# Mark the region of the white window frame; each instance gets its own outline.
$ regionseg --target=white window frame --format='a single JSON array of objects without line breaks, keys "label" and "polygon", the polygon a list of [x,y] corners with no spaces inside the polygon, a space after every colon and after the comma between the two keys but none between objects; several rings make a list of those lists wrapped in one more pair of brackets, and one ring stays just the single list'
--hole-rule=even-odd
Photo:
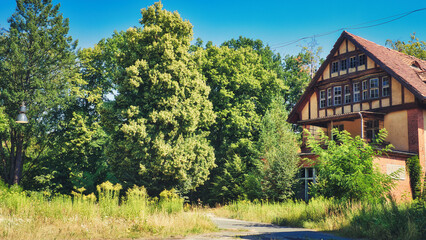
[{"label": "white window frame", "polygon": [[353,102],[359,102],[361,99],[360,86],[360,82],[355,82],[357,83],[353,83],[353,91],[354,93]]},{"label": "white window frame", "polygon": [[[383,97],[387,97],[390,96],[390,78],[386,76],[382,78],[382,95]],[[387,81],[387,84],[385,84],[385,81]],[[388,94],[385,94],[386,93]]]},{"label": "white window frame", "polygon": [[345,95],[344,103],[347,104],[351,103],[351,94],[350,85],[345,85],[344,88],[344,97]]},{"label": "white window frame", "polygon": [[[301,168],[301,171],[304,171],[304,175],[303,177],[301,176],[300,175],[299,180],[303,181],[304,193],[304,198],[306,201],[309,200],[309,182],[313,182],[314,185],[316,182],[316,169],[312,167],[307,167],[309,168]],[[312,169],[312,176],[309,176],[309,169]]]},{"label": "white window frame", "polygon": [[329,88],[327,90],[327,106],[332,106],[332,90],[333,89]]},{"label": "white window frame", "polygon": [[379,93],[379,79],[377,78],[374,78],[370,79],[370,98],[378,98],[380,96]]},{"label": "white window frame", "polygon": [[338,105],[342,105],[342,86],[336,86],[333,88],[334,96],[334,100],[333,102],[335,106]]},{"label": "white window frame", "polygon": [[368,98],[368,82],[367,80],[363,80],[361,85],[362,87],[362,100],[367,100]]},{"label": "white window frame", "polygon": [[320,108],[325,108],[326,106],[326,91],[324,90],[320,90]]}]

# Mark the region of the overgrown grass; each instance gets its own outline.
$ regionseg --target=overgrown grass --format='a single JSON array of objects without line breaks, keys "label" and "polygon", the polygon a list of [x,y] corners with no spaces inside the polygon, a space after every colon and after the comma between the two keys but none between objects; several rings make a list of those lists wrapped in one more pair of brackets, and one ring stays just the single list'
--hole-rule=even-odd
[{"label": "overgrown grass", "polygon": [[81,194],[84,189],[80,189],[73,193],[73,196],[59,195],[52,196],[47,193],[21,191],[16,188],[10,189],[4,186],[0,186],[0,239],[107,239],[159,237],[183,236],[191,234],[197,234],[216,230],[215,225],[196,208],[191,208],[191,211],[183,211],[183,200],[174,193],[170,191],[163,192],[160,200],[154,199],[149,199],[144,188],[136,187],[128,190],[126,198],[119,199],[120,186],[108,183],[98,186],[98,199],[94,194],[88,195]]},{"label": "overgrown grass", "polygon": [[289,226],[310,228],[323,231],[333,231],[341,235],[349,237],[366,237],[372,239],[426,239],[426,207],[424,202],[403,203],[398,205],[392,202],[380,204],[344,203],[322,198],[312,199],[308,204],[302,201],[291,201],[280,203],[258,202],[239,201],[220,208],[215,208],[215,213],[220,216],[275,224]]}]

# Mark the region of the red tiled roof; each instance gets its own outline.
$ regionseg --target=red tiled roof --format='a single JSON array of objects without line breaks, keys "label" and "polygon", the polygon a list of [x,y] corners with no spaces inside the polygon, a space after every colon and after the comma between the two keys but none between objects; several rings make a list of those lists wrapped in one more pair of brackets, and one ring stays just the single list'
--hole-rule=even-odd
[{"label": "red tiled roof", "polygon": [[379,45],[360,37],[347,32],[343,32],[350,39],[357,44],[359,48],[368,52],[372,55],[371,57],[378,65],[394,75],[399,76],[399,80],[415,95],[422,100],[426,97],[426,85],[424,81],[426,68],[426,61],[405,54]]}]

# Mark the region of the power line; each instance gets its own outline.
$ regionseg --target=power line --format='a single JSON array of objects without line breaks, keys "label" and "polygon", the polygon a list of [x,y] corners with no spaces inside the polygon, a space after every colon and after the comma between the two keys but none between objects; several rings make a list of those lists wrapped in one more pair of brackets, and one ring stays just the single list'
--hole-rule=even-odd
[{"label": "power line", "polygon": [[[373,27],[382,25],[398,20],[416,12],[422,11],[426,10],[426,8],[421,8],[415,10],[395,15],[382,18],[362,23],[342,28],[328,32],[317,34],[310,36],[304,37],[294,40],[279,44],[271,45],[271,48],[274,49],[285,47],[301,41],[307,39],[316,38],[332,34],[336,32],[337,32],[349,29],[361,29]],[[384,20],[391,18],[390,20],[370,25],[365,26],[361,26],[367,24]],[[272,47],[275,46],[277,47]]]}]

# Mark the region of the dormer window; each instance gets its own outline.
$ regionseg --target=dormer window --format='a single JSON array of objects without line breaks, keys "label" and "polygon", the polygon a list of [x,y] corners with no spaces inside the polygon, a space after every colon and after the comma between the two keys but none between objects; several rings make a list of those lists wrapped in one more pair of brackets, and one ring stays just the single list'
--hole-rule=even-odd
[{"label": "dormer window", "polygon": [[338,66],[338,62],[337,61],[332,63],[332,67],[331,72],[334,73],[339,71]]}]

